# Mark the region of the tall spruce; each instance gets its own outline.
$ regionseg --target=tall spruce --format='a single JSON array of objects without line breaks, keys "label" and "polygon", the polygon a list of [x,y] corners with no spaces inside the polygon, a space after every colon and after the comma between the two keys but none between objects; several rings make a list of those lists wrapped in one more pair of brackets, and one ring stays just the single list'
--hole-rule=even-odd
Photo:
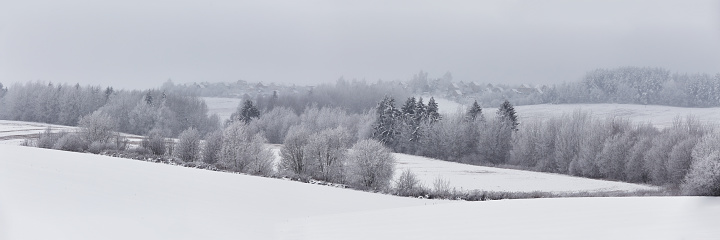
[{"label": "tall spruce", "polygon": [[387,146],[394,146],[396,142],[396,137],[399,133],[398,128],[398,121],[400,117],[400,111],[395,107],[394,103],[394,99],[386,96],[376,107],[376,114],[377,118],[375,123],[373,137]]},{"label": "tall spruce", "polygon": [[479,105],[477,101],[477,99],[468,110],[467,112],[467,116],[468,120],[473,121],[475,121],[476,120],[478,116],[480,116],[480,120],[483,120],[482,109]]},{"label": "tall spruce", "polygon": [[517,116],[513,106],[508,100],[505,100],[498,110],[497,109],[497,114],[499,118],[505,122],[509,122],[511,125],[512,130],[516,131],[518,125]]},{"label": "tall spruce", "polygon": [[441,117],[438,111],[439,107],[432,96],[428,102],[427,109],[427,119],[430,123],[434,123],[440,120],[442,118]]},{"label": "tall spruce", "polygon": [[239,109],[239,111],[232,114],[231,119],[234,120],[241,121],[245,123],[249,123],[253,118],[259,118],[260,114],[260,113],[256,106],[254,106],[252,101],[250,100],[245,100],[242,106],[243,107]]}]

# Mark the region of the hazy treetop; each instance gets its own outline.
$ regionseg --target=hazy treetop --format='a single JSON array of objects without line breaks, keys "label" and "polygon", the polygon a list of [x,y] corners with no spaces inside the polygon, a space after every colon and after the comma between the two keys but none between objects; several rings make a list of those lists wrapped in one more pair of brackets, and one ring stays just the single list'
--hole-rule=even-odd
[{"label": "hazy treetop", "polygon": [[200,1],[127,0],[119,1],[58,0],[4,1],[0,6],[0,82],[34,81],[77,82],[136,88],[155,87],[171,77],[175,82],[246,80],[250,81],[307,83],[335,81],[338,77],[393,80],[409,78],[420,69],[438,77],[450,70],[456,80],[503,83],[541,83],[577,80],[586,71],[596,68],[609,68],[628,65],[662,67],[681,72],[720,73],[720,2],[711,0],[701,1],[467,1],[241,1],[230,0]]}]

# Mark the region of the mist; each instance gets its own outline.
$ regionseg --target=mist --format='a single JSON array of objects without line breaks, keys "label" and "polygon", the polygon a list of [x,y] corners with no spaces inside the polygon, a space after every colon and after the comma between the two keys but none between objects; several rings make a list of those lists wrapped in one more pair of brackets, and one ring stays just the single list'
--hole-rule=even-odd
[{"label": "mist", "polygon": [[720,4],[716,1],[613,1],[591,2],[565,1],[445,1],[441,2],[421,1],[202,1],[125,1],[103,2],[73,0],[69,1],[18,1],[2,4],[0,12],[0,83],[39,81],[104,85],[119,88],[140,89],[159,86],[169,78],[178,83],[193,82],[224,82],[240,80],[294,84],[314,84],[334,81],[339,78],[377,80],[406,80],[421,70],[436,76],[451,72],[455,80],[495,83],[555,83],[578,80],[591,69],[630,66],[660,67],[683,73],[720,73]]}]

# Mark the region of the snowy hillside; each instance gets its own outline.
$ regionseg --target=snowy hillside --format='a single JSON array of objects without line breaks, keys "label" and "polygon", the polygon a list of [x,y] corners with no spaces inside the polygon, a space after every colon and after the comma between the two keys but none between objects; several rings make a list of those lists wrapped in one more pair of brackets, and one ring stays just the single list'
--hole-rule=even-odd
[{"label": "snowy hillside", "polygon": [[75,127],[71,127],[65,126],[42,123],[25,122],[17,121],[0,120],[0,144],[5,144],[20,145],[23,141],[25,139],[29,137],[35,136],[45,131],[50,126],[51,131],[55,132],[64,131],[62,130],[68,131],[76,129]]},{"label": "snowy hillside", "polygon": [[[534,119],[545,119],[553,117],[558,117],[564,114],[571,114],[576,110],[581,110],[589,113],[594,117],[600,118],[613,117],[620,117],[627,118],[636,123],[643,123],[648,122],[659,128],[670,127],[677,116],[684,118],[689,115],[696,117],[700,121],[705,123],[716,124],[720,123],[720,108],[690,108],[650,105],[618,104],[542,104],[540,105],[534,105],[516,106],[515,109],[519,117],[521,122]],[[496,108],[488,108],[483,110],[487,117],[495,116]]]},{"label": "snowy hillside", "polygon": [[208,107],[208,115],[217,114],[222,123],[229,119],[231,115],[235,112],[242,100],[238,98],[225,98],[205,97],[201,97],[206,103]]},{"label": "snowy hillside", "polygon": [[717,239],[720,229],[715,225],[720,215],[720,198],[704,197],[629,197],[627,198],[577,198],[506,200],[483,202],[461,202],[449,204],[392,209],[327,216],[317,216],[297,219],[286,223],[282,229],[282,239],[481,239],[651,239],[655,240],[670,239]]},{"label": "snowy hillside", "polygon": [[446,202],[397,197],[268,178],[225,173],[95,155],[7,145],[0,146],[0,239],[272,239],[277,225],[291,218],[295,218],[403,207],[428,205]]},{"label": "snowy hillside", "polygon": [[451,187],[467,190],[528,192],[539,191],[561,193],[586,191],[590,192],[609,191],[619,191],[658,190],[658,187],[627,183],[575,177],[566,175],[516,170],[469,165],[404,154],[394,154],[397,161],[395,179],[399,178],[402,171],[408,169],[414,172],[425,187],[432,187],[436,178],[441,178],[450,182]]},{"label": "snowy hillside", "polygon": [[590,198],[507,200],[484,202],[464,202],[425,200],[390,196],[282,180],[218,172],[94,155],[6,145],[0,146],[0,239],[304,239],[477,239],[481,237],[513,239],[711,239],[720,232],[713,224],[720,214],[720,199],[687,197],[608,198]]}]

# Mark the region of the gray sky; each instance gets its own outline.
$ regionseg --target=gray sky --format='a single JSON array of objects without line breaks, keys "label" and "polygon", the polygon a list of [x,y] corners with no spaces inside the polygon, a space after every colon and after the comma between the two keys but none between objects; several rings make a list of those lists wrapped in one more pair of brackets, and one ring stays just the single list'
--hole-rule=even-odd
[{"label": "gray sky", "polygon": [[419,1],[235,1],[231,0],[189,1],[132,0],[114,1],[50,0],[0,0],[0,82],[5,84],[36,80],[72,83],[110,85],[122,88],[141,88],[158,87],[169,78],[177,83],[201,81],[234,81],[239,80],[306,84],[333,81],[340,77],[373,80],[405,80],[422,69],[435,78],[451,71],[456,80],[496,83],[553,83],[576,80],[590,69],[624,66],[664,67],[677,72],[720,73],[720,1],[607,1]]}]

